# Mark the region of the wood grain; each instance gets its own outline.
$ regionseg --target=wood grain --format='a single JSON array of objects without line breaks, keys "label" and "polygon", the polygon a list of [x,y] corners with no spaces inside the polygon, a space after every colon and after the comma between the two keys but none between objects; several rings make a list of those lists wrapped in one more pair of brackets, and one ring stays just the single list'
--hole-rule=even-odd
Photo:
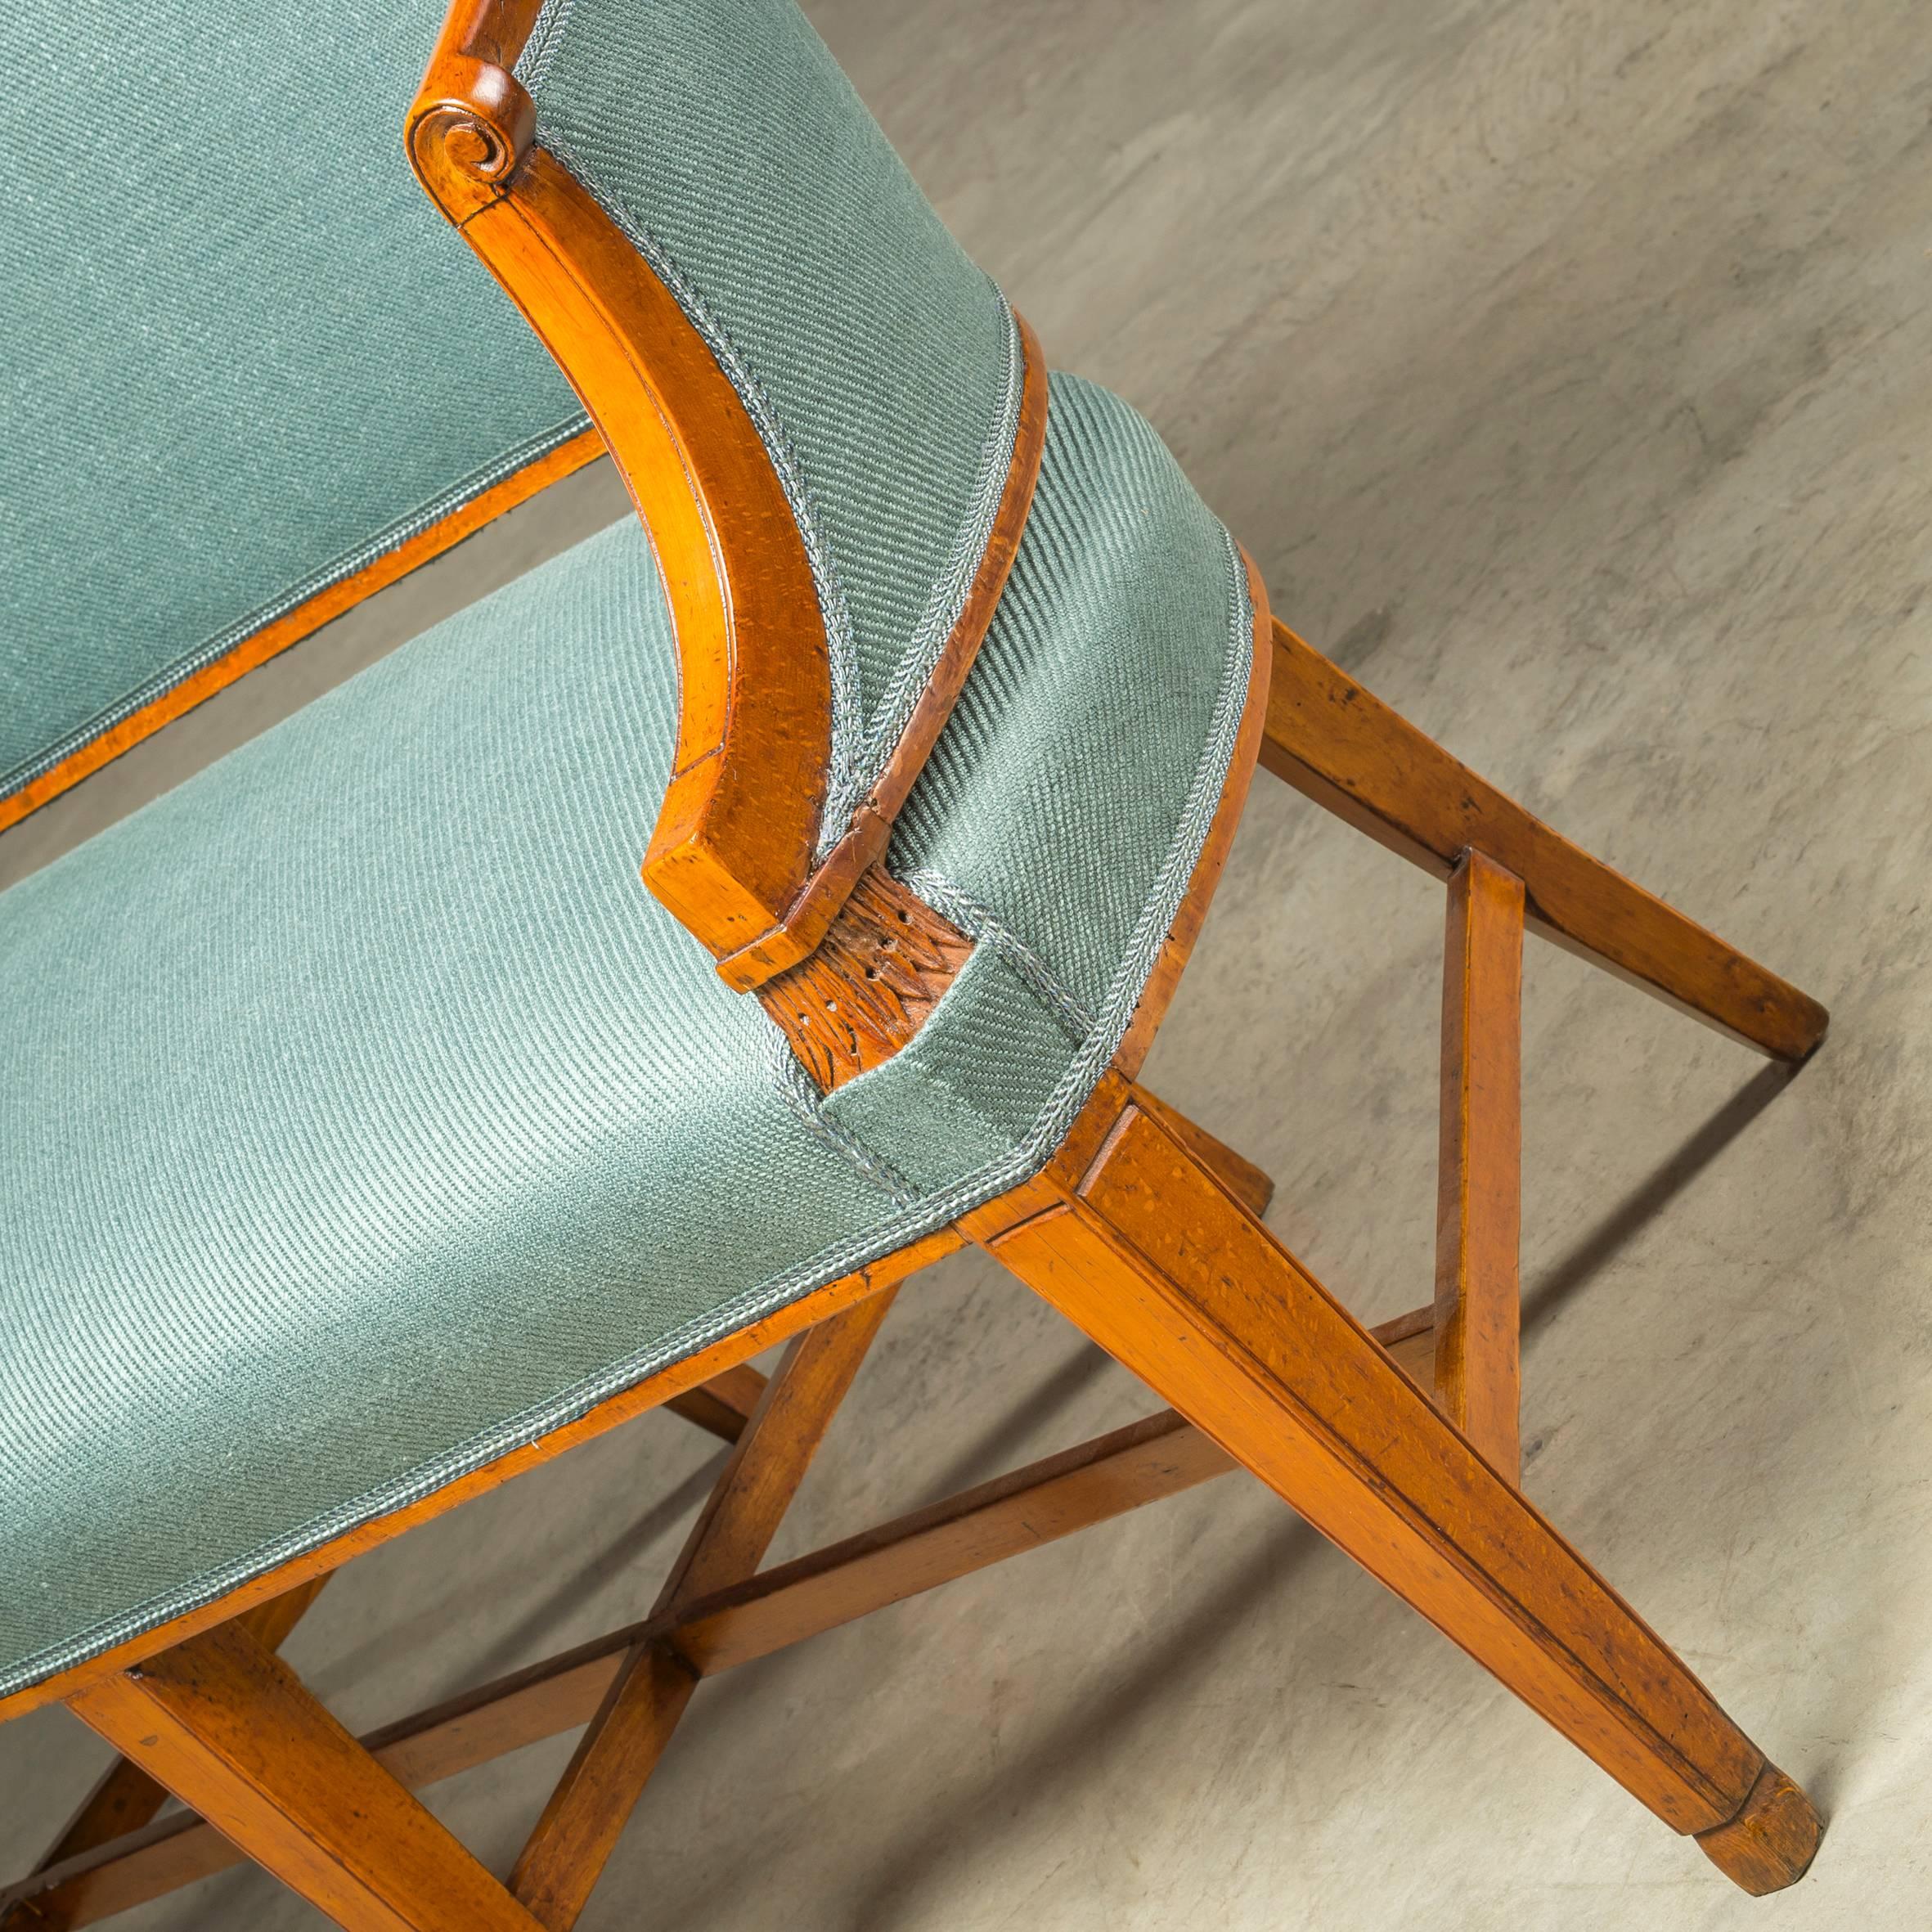
[{"label": "wood grain", "polygon": [[1441,1411],[1510,1482],[1520,1478],[1521,996],[1525,894],[1521,880],[1479,852],[1467,854],[1450,878],[1445,933],[1434,1337],[1434,1394]]},{"label": "wood grain", "polygon": [[1815,1855],[1822,1835],[1822,1820],[1803,1790],[1774,1764],[1766,1762],[1743,1808],[1732,1820],[1698,1835],[1699,1848],[1739,1887],[1753,1896],[1764,1896],[1786,1888],[1804,1876]]},{"label": "wood grain", "polygon": [[728,1443],[738,1440],[764,1388],[766,1378],[750,1365],[740,1365],[685,1393],[669,1398],[664,1407]]},{"label": "wood grain", "polygon": [[1379,1346],[1128,1092],[1103,1096],[1104,1137],[1096,1158],[1058,1205],[1031,1214],[990,1242],[994,1254],[1280,1494],[1312,1524],[1411,1603],[1678,1831],[1706,1832],[1737,1816],[1764,1761],[1690,1672],[1412,1385]]},{"label": "wood grain", "polygon": [[1261,1219],[1274,1193],[1274,1182],[1264,1170],[1149,1091],[1140,1089],[1139,1103],[1166,1127],[1249,1212]]},{"label": "wood grain", "polygon": [[287,1667],[245,1631],[232,1625],[207,1633],[131,1670],[98,1682],[70,1701],[77,1714],[285,1884],[351,1932],[530,1932],[537,1923],[418,1801],[380,1767],[303,1687]]},{"label": "wood grain", "polygon": [[[756,1570],[879,1329],[893,1298],[890,1290],[842,1312],[792,1341],[666,1578],[653,1614],[661,1619],[711,1590],[748,1577]],[[653,1635],[634,1642],[526,1843],[509,1882],[511,1892],[550,1932],[566,1932],[580,1914],[679,1720],[700,1674],[673,1638]]]},{"label": "wood grain", "polygon": [[744,991],[798,964],[815,949],[860,878],[883,856],[893,819],[943,726],[997,603],[1027,519],[1044,443],[1048,399],[1045,364],[1031,330],[1021,323],[1022,393],[1013,447],[994,525],[960,613],[883,772],[822,862],[816,862],[830,749],[830,657],[805,548],[776,470],[734,386],[670,291],[583,184],[536,142],[535,106],[510,70],[535,18],[529,0],[455,0],[406,124],[406,145],[421,183],[518,306],[590,411],[652,537],[672,613],[680,671],[680,714],[670,779],[642,865],[647,886],[716,958],[728,985]]},{"label": "wood grain", "polygon": [[490,522],[605,453],[596,431],[587,429],[527,464],[427,527],[240,640],[224,653],[79,748],[57,764],[0,800],[0,831],[19,821],[170,722],[379,591],[452,548]]},{"label": "wood grain", "polygon": [[[144,1827],[160,1812],[169,1796],[164,1786],[125,1757],[117,1759],[89,1793],[71,1820],[34,1869],[38,1874],[65,1863]],[[325,1574],[256,1606],[236,1621],[267,1651],[278,1651],[330,1579]],[[44,1902],[37,1905],[31,1922],[42,1928],[61,1928],[74,1922]],[[9,1912],[5,1896],[0,1894],[0,1928],[26,1923],[26,1914]]]},{"label": "wood grain", "polygon": [[1278,622],[1274,627],[1274,672],[1261,762],[1284,780],[1398,853],[1446,878],[1467,849],[1480,850],[1525,881],[1530,928],[1774,1058],[1800,1061],[1821,1041],[1829,1019],[1824,1007],[1553,831],[1473,773]]},{"label": "wood grain", "polygon": [[509,1889],[540,1924],[555,1932],[565,1932],[575,1924],[692,1696],[698,1675],[672,1647],[648,1642],[635,1647],[621,1660],[609,1688],[513,1870]]}]

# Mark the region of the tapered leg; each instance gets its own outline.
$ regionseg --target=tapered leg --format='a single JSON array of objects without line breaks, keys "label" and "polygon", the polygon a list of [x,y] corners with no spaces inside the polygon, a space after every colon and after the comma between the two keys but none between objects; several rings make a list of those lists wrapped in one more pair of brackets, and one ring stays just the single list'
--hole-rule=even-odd
[{"label": "tapered leg", "polygon": [[1435,1327],[1435,1396],[1440,1411],[1512,1482],[1520,1476],[1520,1197],[1521,991],[1524,894],[1521,879],[1473,851],[1460,862],[1449,883],[1444,989]]},{"label": "tapered leg", "polygon": [[246,1631],[231,1624],[218,1628],[91,1687],[68,1701],[82,1719],[282,1881],[351,1932],[537,1932],[537,1923],[440,1823],[327,1714],[282,1662]]},{"label": "tapered leg", "polygon": [[[1800,1876],[1816,1844],[1817,1820],[1800,1792],[1775,1772],[1685,1666],[1409,1382],[1378,1344],[1222,1188],[1206,1168],[1125,1090],[1104,1087],[1047,1178],[1010,1197],[1013,1225],[983,1214],[963,1228],[1549,1720],[1676,1831],[1701,1835],[1707,1853],[1746,1889],[1773,1889]],[[1761,1827],[1749,1822],[1754,1804],[1768,1814]]]}]

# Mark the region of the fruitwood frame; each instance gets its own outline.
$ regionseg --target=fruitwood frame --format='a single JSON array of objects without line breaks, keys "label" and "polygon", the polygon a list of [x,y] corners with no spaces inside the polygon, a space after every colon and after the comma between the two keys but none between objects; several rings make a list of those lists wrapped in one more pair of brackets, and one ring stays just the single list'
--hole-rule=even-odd
[{"label": "fruitwood frame", "polygon": [[[1482,782],[1278,623],[1271,626],[1225,797],[1183,911],[1123,1050],[1048,1170],[981,1211],[614,1397],[580,1422],[159,1630],[0,1704],[0,1719],[60,1697],[127,1754],[32,1876],[0,1896],[0,1925],[82,1926],[251,1856],[350,1927],[572,1925],[697,1681],[1013,1555],[1244,1466],[1430,1619],[1749,1892],[1779,1889],[1806,1869],[1820,1826],[1804,1795],[1745,1737],[1686,1667],[1537,1513],[1516,1486],[1517,991],[1521,932],[1529,923],[1781,1059],[1802,1059],[1823,1036],[1824,1009],[1576,848]],[[1442,1065],[1443,1152],[1435,1301],[1372,1330],[1359,1325],[1261,1224],[1268,1178],[1137,1085],[1133,1077],[1185,962],[1226,854],[1258,749],[1260,762],[1449,878]],[[650,1617],[349,1741],[272,1655],[325,1577],[346,1559],[575,1444],[656,1405],[669,1405],[736,1446]],[[968,1240],[984,1247],[1175,1407],[772,1570],[757,1562],[901,1281]],[[505,1889],[496,1889],[408,1792],[533,1741],[581,1726],[586,1734]],[[785,1360],[766,1383],[748,1359],[789,1337]],[[199,1813],[151,1822],[164,1785]]]},{"label": "fruitwood frame", "polygon": [[[1542,825],[1271,618],[1251,568],[1256,616],[1255,674],[1224,797],[1184,905],[1114,1063],[1045,1170],[960,1220],[650,1377],[574,1422],[156,1629],[0,1702],[0,1719],[59,1699],[124,1754],[31,1876],[0,1896],[0,1925],[79,1927],[249,1856],[348,1928],[448,1932],[573,1925],[699,1680],[1055,1539],[1243,1467],[1429,1619],[1748,1892],[1777,1890],[1806,1869],[1821,1829],[1808,1800],[1729,1719],[1688,1669],[1534,1509],[1518,1486],[1519,1046],[1522,933],[1533,928],[1777,1058],[1801,1061],[1824,1036],[1822,1007]],[[890,776],[824,866],[812,866],[824,767],[824,654],[797,646],[817,619],[795,533],[730,384],[602,210],[533,141],[530,106],[509,73],[537,10],[533,0],[458,0],[409,127],[416,167],[578,384],[658,544],[677,622],[685,699],[678,762],[645,874],[742,986],[756,986],[824,1087],[886,1056],[915,1030],[959,957],[942,922],[896,941],[905,906],[876,865],[891,819],[963,681],[1023,525],[1045,411],[1035,347],[1009,503],[970,608]],[[1373,1330],[1359,1325],[1263,1225],[1268,1177],[1137,1085],[1139,1069],[1201,928],[1257,763],[1448,881],[1437,1259],[1432,1301]],[[646,1409],[663,1404],[732,1443],[731,1454],[648,1618],[353,1740],[275,1654],[328,1575],[352,1557]],[[762,1569],[771,1536],[904,1279],[970,1241],[995,1256],[1174,1407],[806,1557]],[[582,1728],[581,1741],[505,1885],[488,1875],[411,1793],[537,1739]],[[844,1031],[809,1009],[870,963],[883,991]],[[748,1364],[779,1341],[787,1350],[768,1382]],[[157,1819],[164,1790],[191,1813]]]}]

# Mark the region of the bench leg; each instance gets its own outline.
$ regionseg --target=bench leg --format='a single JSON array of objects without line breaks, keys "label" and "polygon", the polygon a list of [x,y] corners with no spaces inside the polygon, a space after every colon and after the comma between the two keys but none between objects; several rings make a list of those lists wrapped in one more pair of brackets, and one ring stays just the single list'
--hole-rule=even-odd
[{"label": "bench leg", "polygon": [[1530,928],[1776,1058],[1802,1061],[1822,1039],[1829,1016],[1817,1002],[1571,843],[1481,779],[1277,621],[1260,762],[1277,775],[1389,847],[1445,878],[1473,847],[1523,880]]},{"label": "bench leg", "polygon": [[[65,1829],[34,1867],[36,1873],[79,1856],[140,1829],[158,1813],[168,1798],[166,1789],[135,1764],[121,1757],[101,1777]],[[236,1620],[270,1651],[277,1651],[329,1580],[328,1572],[269,1600]],[[11,1915],[0,1907],[0,1927],[9,1924]]]},{"label": "bench leg", "polygon": [[77,1693],[69,1707],[121,1752],[232,1840],[249,1857],[349,1932],[536,1932],[537,1921],[308,1692],[288,1667],[245,1630],[232,1624],[214,1629]]},{"label": "bench leg", "polygon": [[1467,853],[1449,884],[1444,988],[1433,1391],[1439,1409],[1504,1476],[1514,1483],[1520,1475],[1521,986],[1524,896],[1521,880],[1476,851]]},{"label": "bench leg", "polygon": [[1279,1245],[1123,1083],[1103,1088],[1047,1176],[1009,1197],[1007,1225],[985,1214],[961,1225],[994,1255],[1547,1719],[1676,1831],[1689,1834],[1741,1887],[1756,1894],[1790,1885],[1808,1865],[1820,1829],[1811,1804],[1731,1721],[1699,1681],[1408,1378],[1381,1346]]}]

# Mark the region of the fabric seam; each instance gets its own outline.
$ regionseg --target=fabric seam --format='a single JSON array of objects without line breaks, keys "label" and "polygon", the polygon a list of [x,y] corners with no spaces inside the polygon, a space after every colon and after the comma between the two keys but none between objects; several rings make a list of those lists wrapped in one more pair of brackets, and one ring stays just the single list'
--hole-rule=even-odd
[{"label": "fabric seam", "polygon": [[579,411],[560,424],[532,438],[285,591],[246,616],[202,640],[171,663],[38,753],[0,775],[0,802],[11,796],[188,679],[238,648],[260,631],[461,510],[466,503],[591,427],[588,416]]},{"label": "fabric seam", "polygon": [[865,729],[852,769],[831,791],[823,820],[818,856],[821,858],[834,846],[896,748],[963,614],[992,536],[1012,466],[1024,388],[1024,353],[1017,319],[1000,289],[988,277],[984,279],[1004,323],[1005,353],[1001,402],[982,447],[968,511],[887,687]]},{"label": "fabric seam", "polygon": [[934,910],[973,938],[986,940],[1040,998],[1077,1044],[1084,1041],[1099,1023],[1063,983],[1031,946],[994,913],[933,870],[920,867],[892,875]]}]

